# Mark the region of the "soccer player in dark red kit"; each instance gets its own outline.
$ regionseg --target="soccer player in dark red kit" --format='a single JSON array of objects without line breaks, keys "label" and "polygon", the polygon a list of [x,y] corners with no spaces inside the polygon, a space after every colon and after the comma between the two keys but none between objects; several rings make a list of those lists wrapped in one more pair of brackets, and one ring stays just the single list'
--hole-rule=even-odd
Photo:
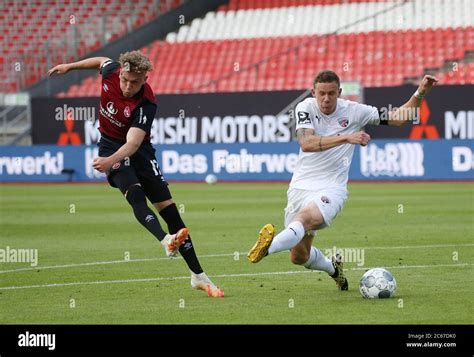
[{"label": "soccer player in dark red kit", "polygon": [[[48,75],[64,74],[72,70],[83,69],[98,69],[102,75],[102,83],[99,116],[99,129],[101,136],[99,143],[99,157],[94,160],[93,165],[94,169],[106,173],[110,185],[119,189],[131,206],[137,220],[162,243],[168,257],[176,256],[178,251],[186,262],[191,272],[191,287],[206,291],[209,297],[224,297],[224,292],[211,282],[201,267],[195,252],[188,230],[181,218],[156,159],[155,151],[150,142],[150,131],[157,107],[153,90],[146,81],[148,72],[152,70],[152,66],[148,58],[137,51],[132,51],[121,54],[118,63],[106,57],[95,57],[72,63],[57,65],[48,71]],[[147,204],[147,198],[152,203],[168,226],[169,235],[163,230],[157,217]]]}]

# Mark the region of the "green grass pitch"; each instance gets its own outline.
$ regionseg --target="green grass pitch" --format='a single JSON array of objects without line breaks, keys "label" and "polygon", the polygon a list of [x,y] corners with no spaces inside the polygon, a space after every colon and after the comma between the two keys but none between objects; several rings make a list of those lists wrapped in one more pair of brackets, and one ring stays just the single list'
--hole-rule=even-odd
[{"label": "green grass pitch", "polygon": [[[272,255],[257,264],[248,263],[246,252],[254,243],[259,230],[265,223],[274,223],[278,231],[282,228],[287,184],[226,184],[220,183],[214,186],[203,184],[171,184],[172,192],[193,239],[204,270],[226,291],[223,299],[208,298],[203,292],[191,289],[188,270],[182,259],[167,259],[161,246],[135,219],[127,203],[118,192],[105,184],[93,185],[0,185],[1,249],[38,249],[38,264],[5,262],[0,264],[0,323],[5,324],[201,324],[473,324],[474,266],[474,186],[468,183],[362,184],[349,184],[349,200],[330,228],[320,231],[314,242],[320,248],[356,248],[364,252],[364,265],[348,261],[345,266],[350,285],[348,292],[340,292],[326,273],[313,272],[291,264],[287,251]],[[398,285],[396,298],[378,300],[363,300],[358,289],[359,278],[370,267],[386,267],[395,275]]]}]

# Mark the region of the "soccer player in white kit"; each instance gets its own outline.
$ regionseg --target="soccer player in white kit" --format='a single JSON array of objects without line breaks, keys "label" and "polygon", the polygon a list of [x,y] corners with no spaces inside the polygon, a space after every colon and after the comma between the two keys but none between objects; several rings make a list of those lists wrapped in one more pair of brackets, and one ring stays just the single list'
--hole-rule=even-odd
[{"label": "soccer player in white kit", "polygon": [[391,111],[380,111],[374,107],[339,98],[341,92],[339,76],[332,71],[322,71],[315,78],[312,92],[313,98],[308,98],[296,105],[296,134],[300,147],[299,156],[287,194],[288,202],[285,212],[285,229],[275,236],[275,230],[272,224],[265,225],[261,230],[257,241],[248,254],[248,259],[253,263],[259,262],[266,255],[289,250],[292,263],[314,270],[325,271],[335,280],[337,287],[341,290],[348,290],[348,283],[343,271],[342,257],[338,254],[329,259],[317,248],[311,245],[316,232],[328,226],[341,210],[347,198],[347,189],[348,173],[354,150],[354,145],[367,145],[371,137],[362,130],[368,124],[401,126],[414,119],[421,104],[423,98],[438,80],[434,76],[425,75],[417,90],[403,106]]}]

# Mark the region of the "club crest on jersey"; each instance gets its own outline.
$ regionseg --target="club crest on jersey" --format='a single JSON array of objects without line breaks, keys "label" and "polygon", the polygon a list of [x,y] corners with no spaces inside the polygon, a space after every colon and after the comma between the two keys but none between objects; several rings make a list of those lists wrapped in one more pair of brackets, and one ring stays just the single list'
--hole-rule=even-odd
[{"label": "club crest on jersey", "polygon": [[339,123],[341,127],[346,128],[348,126],[349,122],[348,118],[342,118],[338,120],[338,124]]},{"label": "club crest on jersey", "polygon": [[112,167],[112,169],[116,170],[120,167],[121,163],[119,162],[115,163]]},{"label": "club crest on jersey", "polygon": [[130,116],[131,115],[129,106],[127,106],[124,108],[124,112],[123,112],[125,117],[129,118]]},{"label": "club crest on jersey", "polygon": [[109,113],[113,115],[114,115],[119,111],[114,107],[114,103],[112,102],[108,102],[106,106]]},{"label": "club crest on jersey", "polygon": [[298,113],[298,124],[307,124],[311,123],[311,118],[310,120],[309,113],[307,112],[301,111],[299,112]]},{"label": "club crest on jersey", "polygon": [[324,203],[329,204],[330,202],[329,198],[326,196],[321,196],[321,201]]}]

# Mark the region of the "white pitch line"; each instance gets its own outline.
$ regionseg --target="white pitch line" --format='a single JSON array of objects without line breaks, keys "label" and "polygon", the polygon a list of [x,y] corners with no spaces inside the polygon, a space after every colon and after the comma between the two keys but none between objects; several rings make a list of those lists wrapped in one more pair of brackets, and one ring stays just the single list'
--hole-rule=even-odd
[{"label": "white pitch line", "polygon": [[[50,269],[69,268],[87,266],[130,263],[136,262],[159,261],[174,259],[182,259],[182,257],[171,258],[167,257],[160,258],[145,258],[125,260],[104,261],[83,263],[77,263],[61,265],[41,266],[6,270],[0,271],[0,274],[24,271],[43,270]],[[380,246],[356,248],[339,248],[342,249],[353,249],[376,250],[418,249],[437,248],[460,247],[467,247],[474,246],[474,244],[448,244],[430,245],[408,246]],[[221,257],[230,256],[235,256],[235,252],[233,253],[217,254],[202,255],[197,258]],[[239,256],[245,256],[247,252],[238,252]],[[333,249],[333,247],[328,248],[321,248],[322,252],[328,249]]]},{"label": "white pitch line", "polygon": [[[32,288],[62,287],[71,286],[89,285],[108,284],[125,283],[148,282],[152,282],[168,280],[170,281],[175,280],[189,279],[189,276],[178,276],[176,277],[144,278],[140,279],[112,280],[98,281],[63,283],[51,284],[20,286],[16,286],[0,287],[0,290],[33,289]],[[250,273],[213,275],[209,277],[213,278],[222,278],[245,277],[277,275],[301,274],[310,273],[322,273],[319,271],[304,270],[300,271],[290,271],[270,272]],[[447,264],[425,265],[415,265],[395,266],[383,267],[386,269],[408,269],[449,267],[464,267],[473,266],[474,264],[468,263],[461,263],[459,264]],[[351,268],[345,271],[358,271],[371,269],[368,267],[361,267],[359,268]]]},{"label": "white pitch line", "polygon": [[[182,259],[182,257],[177,257],[145,258],[125,260],[104,261],[83,263],[78,263],[62,265],[40,266],[7,270],[0,271],[0,274],[5,273],[24,271],[39,270],[50,269],[67,268],[87,266],[102,265],[113,264],[130,263],[135,262],[158,261],[165,260],[167,261],[175,259]],[[232,256],[236,254],[225,253],[227,254],[218,254],[202,255],[197,258],[217,257]],[[245,253],[239,253],[240,256]]]}]

